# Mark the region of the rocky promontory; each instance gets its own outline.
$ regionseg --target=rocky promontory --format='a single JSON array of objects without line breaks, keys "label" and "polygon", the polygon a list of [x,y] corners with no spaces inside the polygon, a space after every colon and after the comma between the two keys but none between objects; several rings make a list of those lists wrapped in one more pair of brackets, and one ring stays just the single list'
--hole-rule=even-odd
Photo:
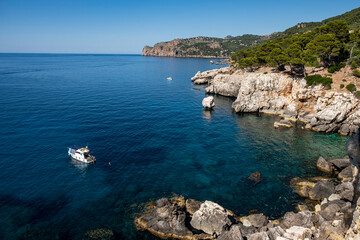
[{"label": "rocky promontory", "polygon": [[[262,213],[252,214],[245,216],[238,216],[218,204],[211,201],[200,202],[193,199],[186,199],[181,196],[159,199],[153,204],[149,204],[150,208],[147,212],[136,217],[135,222],[138,230],[145,230],[161,238],[194,240],[203,239],[236,240],[302,240],[308,239],[325,240],[352,240],[359,239],[360,223],[360,200],[352,204],[354,196],[353,176],[350,172],[350,178],[339,182],[331,175],[327,177],[315,177],[307,179],[294,178],[291,182],[294,192],[309,200],[297,206],[297,211],[288,212],[279,219],[270,219]],[[337,176],[347,168],[352,166],[348,158],[327,161],[334,169],[342,171]],[[342,168],[337,168],[336,162],[343,162]]]},{"label": "rocky promontory", "polygon": [[[358,150],[353,157],[354,151],[347,147],[349,156],[341,159],[333,159],[329,160],[319,157],[317,164],[318,169],[328,175],[306,178],[293,178],[290,183],[294,192],[304,198],[293,211],[285,213],[280,219],[270,219],[262,213],[239,216],[212,201],[201,202],[193,199],[185,199],[182,195],[171,198],[161,198],[154,203],[148,204],[147,211],[135,218],[135,224],[138,230],[147,231],[161,238],[170,239],[192,240],[207,239],[232,240],[352,240],[360,239],[360,201],[357,197],[358,193],[357,185],[358,175],[357,167],[352,164],[357,162]],[[355,141],[358,146],[358,137],[349,140]]]},{"label": "rocky promontory", "polygon": [[198,72],[191,80],[196,84],[209,84],[205,92],[219,95],[235,97],[232,107],[236,112],[259,112],[280,115],[284,120],[297,121],[304,123],[306,128],[319,132],[334,133],[339,133],[343,135],[350,135],[354,133],[360,125],[360,116],[359,99],[350,92],[339,92],[335,90],[327,89],[322,85],[308,86],[304,78],[298,77],[283,73],[265,72],[249,72],[238,69],[229,67],[202,72]]}]

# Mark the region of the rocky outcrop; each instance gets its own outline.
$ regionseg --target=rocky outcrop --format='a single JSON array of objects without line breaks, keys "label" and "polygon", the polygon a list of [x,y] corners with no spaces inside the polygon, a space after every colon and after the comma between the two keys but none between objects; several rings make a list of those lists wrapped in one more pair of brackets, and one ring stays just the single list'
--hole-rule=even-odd
[{"label": "rocky outcrop", "polygon": [[188,239],[211,239],[211,236],[204,234],[194,234],[185,226],[186,214],[184,210],[185,201],[179,201],[173,198],[171,202],[168,198],[163,198],[156,201],[154,209],[144,214],[139,216],[135,219],[135,223],[138,229],[143,230],[147,230],[158,237],[165,238]]},{"label": "rocky outcrop", "polygon": [[225,231],[228,230],[232,223],[227,212],[224,208],[217,204],[213,202],[209,201],[205,201],[205,202],[201,204],[200,209],[194,213],[192,218],[190,222],[191,226],[208,234],[212,236],[218,236]]},{"label": "rocky outcrop", "polygon": [[293,78],[292,76],[281,73],[246,72],[229,67],[223,69],[207,71],[202,73],[198,72],[191,80],[196,84],[202,84],[207,83],[206,92],[226,96],[237,97],[232,106],[236,112],[258,112],[269,113],[279,115],[287,120],[298,121],[306,124],[306,128],[321,132],[332,133],[337,132],[343,135],[350,135],[354,133],[360,125],[360,100],[350,93],[337,92],[332,90],[327,90],[321,85],[311,86],[307,86],[306,80],[302,78]]},{"label": "rocky outcrop", "polygon": [[[142,51],[142,55],[145,56],[174,57],[195,57],[218,58],[227,58],[234,52],[230,52],[226,49],[220,44],[221,40],[216,38],[196,37],[197,38],[183,39],[175,39],[168,42],[164,42],[156,43],[153,47],[145,46]],[[200,42],[201,46],[199,44]]]},{"label": "rocky outcrop", "polygon": [[212,109],[215,105],[214,98],[213,96],[209,96],[209,97],[204,98],[202,102],[203,107],[207,109]]}]

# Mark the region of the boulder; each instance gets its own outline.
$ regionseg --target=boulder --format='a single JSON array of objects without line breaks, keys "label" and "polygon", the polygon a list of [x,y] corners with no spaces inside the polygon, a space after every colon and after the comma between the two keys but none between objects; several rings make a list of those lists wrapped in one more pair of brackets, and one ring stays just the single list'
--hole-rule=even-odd
[{"label": "boulder", "polygon": [[217,239],[220,240],[243,240],[243,237],[241,232],[241,228],[239,224],[236,224],[232,225],[229,231],[226,231],[221,234]]},{"label": "boulder", "polygon": [[269,237],[266,232],[259,232],[257,233],[252,234],[246,239],[249,240],[270,240]]},{"label": "boulder", "polygon": [[336,213],[340,211],[340,207],[336,204],[329,204],[325,209],[320,211],[320,214],[325,220],[330,221],[334,220],[336,215]]},{"label": "boulder", "polygon": [[212,237],[205,234],[195,235],[189,230],[187,228],[185,224],[186,217],[186,213],[183,209],[183,201],[178,197],[170,201],[168,198],[163,198],[156,201],[155,206],[151,211],[143,214],[135,218],[135,224],[138,229],[142,230],[146,230],[157,236],[161,238],[190,239],[195,238],[200,236],[205,239],[209,239]]},{"label": "boulder", "polygon": [[312,221],[311,220],[311,216],[312,216],[310,211],[301,211],[303,212],[296,213],[292,212],[288,212],[284,215],[283,220],[281,223],[282,227],[283,225],[285,229],[287,229],[293,226],[312,227],[313,225]]},{"label": "boulder", "polygon": [[267,225],[268,221],[267,217],[261,213],[259,214],[253,214],[248,216],[247,218],[251,224],[253,226],[257,228],[260,228]]},{"label": "boulder", "polygon": [[326,221],[319,227],[319,234],[320,232],[318,239],[323,240],[321,239],[338,240],[350,240],[344,238],[344,231],[345,233],[344,225],[342,224],[337,225],[336,227],[332,225],[332,222]]},{"label": "boulder", "polygon": [[333,201],[337,200],[341,200],[341,196],[338,194],[331,194],[328,198],[328,199],[330,202]]},{"label": "boulder", "polygon": [[301,240],[306,238],[310,238],[312,234],[312,231],[308,228],[306,228],[298,226],[294,226],[286,230],[286,232],[284,235],[286,238],[291,239]]},{"label": "boulder", "polygon": [[279,237],[280,237],[284,236],[285,232],[280,226],[276,226],[276,227],[269,228],[267,232],[268,236],[269,236],[270,240],[275,240]]},{"label": "boulder", "polygon": [[341,159],[333,159],[329,161],[333,166],[339,170],[341,170],[351,165],[349,158],[345,158]]},{"label": "boulder", "polygon": [[309,198],[312,200],[317,200],[319,201],[323,199],[328,197],[334,192],[335,188],[333,183],[324,181],[320,181],[315,184],[315,186],[309,192]]},{"label": "boulder", "polygon": [[191,216],[198,210],[200,209],[201,202],[199,201],[197,201],[193,199],[187,199],[186,202],[186,212]]},{"label": "boulder", "polygon": [[252,234],[257,232],[257,229],[253,226],[249,225],[251,226],[245,226],[241,224],[240,225],[242,236],[248,238],[248,236],[250,236]]},{"label": "boulder", "polygon": [[338,174],[338,178],[343,182],[349,182],[353,180],[353,166],[351,165],[345,168]]},{"label": "boulder", "polygon": [[332,173],[333,170],[331,165],[322,157],[320,156],[318,160],[317,161],[317,168],[321,171],[325,172],[326,173]]},{"label": "boulder", "polygon": [[209,201],[205,201],[205,202],[201,204],[200,209],[195,212],[190,222],[191,226],[196,229],[201,230],[206,233],[213,236],[218,236],[230,227],[232,223],[227,212],[224,208],[217,204],[213,202]]},{"label": "boulder", "polygon": [[340,184],[335,187],[335,193],[339,194],[341,198],[346,200],[351,201],[353,200],[354,192],[354,187],[352,183],[350,182],[345,182]]},{"label": "boulder", "polygon": [[202,102],[203,107],[207,109],[212,109],[215,105],[214,101],[214,97],[212,96],[208,96],[210,97],[205,97]]}]

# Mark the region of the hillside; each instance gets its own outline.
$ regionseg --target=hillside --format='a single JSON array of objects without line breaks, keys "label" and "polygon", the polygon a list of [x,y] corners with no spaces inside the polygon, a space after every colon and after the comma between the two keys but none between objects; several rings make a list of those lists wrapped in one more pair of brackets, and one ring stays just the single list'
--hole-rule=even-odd
[{"label": "hillside", "polygon": [[278,37],[287,37],[297,33],[303,33],[311,30],[316,27],[324,25],[330,21],[339,20],[344,20],[349,25],[350,29],[360,28],[360,8],[357,8],[340,15],[326,19],[320,22],[310,22],[300,23],[282,32],[279,32],[268,35],[259,35],[245,34],[241,36],[232,37],[230,36],[224,38],[204,37],[198,37],[183,39],[176,39],[171,41],[156,43],[153,47],[147,46],[143,47],[142,56],[153,56],[176,57],[198,57],[221,58],[225,58],[229,57],[234,53],[240,50],[255,46]]},{"label": "hillside", "polygon": [[255,46],[261,43],[265,42],[270,39],[276,34],[264,36],[247,34],[242,36],[222,38],[204,37],[199,37],[183,39],[177,39],[167,42],[161,42],[154,45],[155,47],[145,46],[142,52],[142,55],[147,56],[159,56],[182,57],[200,57],[223,58],[229,57],[232,54],[237,51],[248,47]]}]

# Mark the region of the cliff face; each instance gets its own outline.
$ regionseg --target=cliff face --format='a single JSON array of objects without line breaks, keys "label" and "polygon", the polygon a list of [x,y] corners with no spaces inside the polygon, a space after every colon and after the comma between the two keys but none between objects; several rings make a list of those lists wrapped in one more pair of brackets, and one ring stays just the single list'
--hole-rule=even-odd
[{"label": "cliff face", "polygon": [[208,83],[209,85],[205,92],[237,97],[232,106],[236,112],[259,112],[276,114],[286,119],[303,122],[306,124],[306,128],[316,131],[329,133],[338,132],[343,135],[350,135],[354,133],[360,125],[360,101],[352,93],[342,93],[330,90],[326,90],[322,85],[311,86],[307,86],[305,79],[295,79],[287,75],[280,73],[270,73],[266,74],[262,73],[245,72],[229,68],[225,68],[218,70],[213,70],[202,73],[198,73],[191,79],[196,84]]},{"label": "cliff face", "polygon": [[201,57],[218,58],[222,58],[229,57],[229,53],[223,49],[217,41],[211,38],[197,37],[199,38],[185,39],[176,39],[169,42],[161,42],[154,45],[154,47],[146,46],[143,48],[142,55],[145,56],[151,56],[174,57]]},{"label": "cliff face", "polygon": [[219,38],[205,37],[199,37],[183,39],[177,39],[167,42],[161,42],[154,45],[153,47],[147,46],[144,47],[142,53],[143,56],[155,56],[178,57],[197,57],[220,58],[228,58],[234,53],[239,50],[247,47],[256,45],[265,41],[275,36],[275,35],[268,35],[264,36],[256,35],[244,35],[236,37]]}]

